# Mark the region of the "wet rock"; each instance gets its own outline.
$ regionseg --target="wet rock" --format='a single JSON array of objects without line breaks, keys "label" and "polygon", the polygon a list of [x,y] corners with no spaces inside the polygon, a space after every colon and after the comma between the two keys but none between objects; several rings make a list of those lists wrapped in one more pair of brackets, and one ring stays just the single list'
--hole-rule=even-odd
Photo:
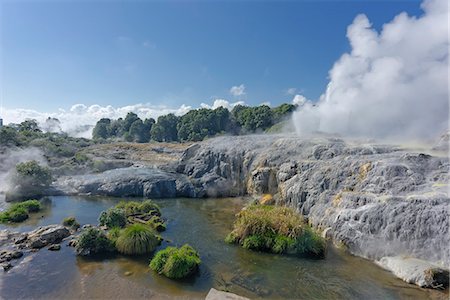
[{"label": "wet rock", "polygon": [[0,252],[0,263],[6,262],[14,259],[18,259],[22,257],[23,256],[23,252],[14,250],[4,250]]},{"label": "wet rock", "polygon": [[206,297],[205,300],[249,300],[249,298],[243,297],[232,293],[221,291],[219,291],[213,288],[211,288]]},{"label": "wet rock", "polygon": [[77,240],[75,239],[71,239],[68,243],[67,245],[71,247],[76,247],[77,243]]},{"label": "wet rock", "polygon": [[61,249],[61,245],[59,244],[53,244],[49,246],[48,249],[48,250],[53,251],[59,251]]},{"label": "wet rock", "polygon": [[408,257],[394,256],[396,257],[383,257],[380,261],[376,262],[382,267],[392,272],[392,273],[406,282],[418,285],[422,287],[444,289],[448,288],[449,284],[449,271],[441,267],[426,261]]},{"label": "wet rock", "polygon": [[2,263],[1,265],[4,271],[6,272],[10,270],[13,266],[11,263],[7,262],[6,263]]},{"label": "wet rock", "polygon": [[40,227],[39,228],[28,233],[28,243],[30,248],[38,249],[47,246],[47,245],[61,242],[66,237],[70,236],[70,231],[62,225],[50,225],[46,226]]}]

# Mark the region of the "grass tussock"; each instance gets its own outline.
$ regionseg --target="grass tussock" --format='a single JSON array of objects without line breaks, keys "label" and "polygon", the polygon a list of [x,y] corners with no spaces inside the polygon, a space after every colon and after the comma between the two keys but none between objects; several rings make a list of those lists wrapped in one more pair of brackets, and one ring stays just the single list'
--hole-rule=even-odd
[{"label": "grass tussock", "polygon": [[115,242],[116,249],[123,254],[132,255],[136,255],[148,253],[154,251],[160,242],[157,236],[153,230],[148,226],[141,224],[132,224],[121,231],[118,236]]},{"label": "grass tussock", "polygon": [[194,273],[198,268],[201,262],[198,252],[193,248],[186,244],[179,248],[173,247],[168,247],[165,249],[158,252],[150,262],[150,268],[156,272],[165,276],[172,279],[180,279],[188,276]]},{"label": "grass tussock", "polygon": [[276,253],[283,253],[301,255],[312,255],[318,257],[324,257],[326,244],[324,239],[310,228],[304,221],[302,217],[293,210],[289,208],[269,205],[250,205],[238,214],[232,232],[225,238],[226,242],[239,244],[246,249]]},{"label": "grass tussock", "polygon": [[40,202],[37,200],[28,200],[26,201],[12,204],[6,211],[0,213],[0,223],[15,222],[21,222],[29,218],[29,213],[34,213],[40,211],[42,207]]},{"label": "grass tussock", "polygon": [[68,227],[69,227],[76,230],[79,228],[80,228],[80,224],[77,221],[75,217],[71,216],[63,219],[62,225]]}]

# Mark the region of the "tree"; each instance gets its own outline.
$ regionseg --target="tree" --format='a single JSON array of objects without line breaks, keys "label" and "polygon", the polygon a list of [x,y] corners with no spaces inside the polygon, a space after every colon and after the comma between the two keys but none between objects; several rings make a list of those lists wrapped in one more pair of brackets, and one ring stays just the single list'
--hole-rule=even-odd
[{"label": "tree", "polygon": [[16,183],[20,183],[22,185],[29,185],[35,187],[47,187],[51,184],[52,180],[52,176],[50,171],[48,168],[40,166],[36,160],[20,163],[16,165],[16,173],[17,171]]},{"label": "tree", "polygon": [[38,133],[42,132],[39,127],[37,121],[33,119],[29,119],[19,124],[19,131],[22,132],[34,133]]},{"label": "tree", "polygon": [[156,124],[152,126],[151,131],[151,135],[154,140],[159,141],[176,141],[178,137],[177,134],[178,133],[177,129],[177,125],[179,118],[173,114],[169,114],[158,117],[158,120]]},{"label": "tree", "polygon": [[94,139],[107,139],[109,136],[110,138],[110,130],[111,120],[107,118],[101,118],[96,124],[93,130],[93,132],[92,134]]},{"label": "tree", "polygon": [[279,106],[272,109],[273,118],[273,122],[274,124],[285,120],[291,114],[295,111],[296,107],[296,106],[292,104],[284,103]]},{"label": "tree", "polygon": [[3,126],[5,127],[0,128],[0,145],[19,145],[19,136],[18,132],[14,129],[8,126]]},{"label": "tree", "polygon": [[136,114],[132,112],[128,112],[124,120],[123,125],[123,132],[129,132],[131,125],[136,121],[141,119]]},{"label": "tree", "polygon": [[136,119],[130,127],[129,132],[129,136],[132,141],[139,142],[139,143],[148,142],[150,137],[150,133],[149,132],[144,124],[141,119]]}]

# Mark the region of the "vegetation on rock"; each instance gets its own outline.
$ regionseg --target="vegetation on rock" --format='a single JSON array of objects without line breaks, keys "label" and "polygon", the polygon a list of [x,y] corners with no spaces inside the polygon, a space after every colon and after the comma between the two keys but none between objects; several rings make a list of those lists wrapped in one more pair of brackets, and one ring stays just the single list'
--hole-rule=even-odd
[{"label": "vegetation on rock", "polygon": [[107,238],[106,234],[101,230],[94,227],[90,227],[82,232],[78,238],[76,246],[77,254],[84,256],[93,255],[107,252],[111,252],[115,250],[113,242]]},{"label": "vegetation on rock", "polygon": [[102,212],[99,217],[99,222],[101,226],[106,226],[109,228],[117,227],[121,228],[125,226],[127,222],[127,219],[126,214],[124,209],[114,207]]},{"label": "vegetation on rock", "polygon": [[150,262],[150,268],[156,272],[165,276],[169,278],[176,279],[180,279],[185,277],[195,272],[198,268],[201,262],[198,252],[189,245],[186,244],[179,248],[172,247],[168,247],[158,252]]},{"label": "vegetation on rock", "polygon": [[127,227],[121,231],[115,243],[117,250],[121,253],[129,255],[136,255],[148,253],[154,251],[160,242],[154,231],[148,226],[141,224],[132,224]]},{"label": "vegetation on rock", "polygon": [[26,201],[12,204],[6,211],[0,213],[0,223],[13,222],[21,222],[28,219],[30,213],[38,212],[41,208],[41,203],[37,200],[28,200]]},{"label": "vegetation on rock", "polygon": [[324,257],[326,244],[324,239],[314,232],[295,211],[289,208],[269,205],[257,205],[253,204],[245,208],[238,214],[232,232],[224,239],[229,243],[236,243],[247,249],[277,253],[283,253],[301,255],[312,255],[318,257]]},{"label": "vegetation on rock", "polygon": [[64,218],[62,224],[67,227],[70,227],[76,230],[80,227],[80,224],[77,222],[75,217],[71,216],[71,217]]}]

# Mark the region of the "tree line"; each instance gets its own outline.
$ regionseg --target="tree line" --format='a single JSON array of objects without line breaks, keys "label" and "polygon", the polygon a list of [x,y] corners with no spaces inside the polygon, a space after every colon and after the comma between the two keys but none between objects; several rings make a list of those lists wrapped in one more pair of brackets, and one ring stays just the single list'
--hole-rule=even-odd
[{"label": "tree line", "polygon": [[142,120],[134,112],[129,112],[125,118],[121,118],[114,120],[107,118],[100,119],[96,124],[93,130],[93,139],[115,139],[141,143],[149,142],[151,140],[160,142],[185,141],[200,141],[207,137],[211,137],[220,134],[227,134],[238,135],[265,131],[277,124],[287,119],[296,108],[295,105],[285,103],[277,107],[273,108],[266,105],[262,105],[253,107],[241,105],[236,105],[230,112],[227,108],[221,107],[214,109],[203,108],[190,111],[182,116],[177,116],[173,114],[161,115],[156,121],[152,118]]}]

